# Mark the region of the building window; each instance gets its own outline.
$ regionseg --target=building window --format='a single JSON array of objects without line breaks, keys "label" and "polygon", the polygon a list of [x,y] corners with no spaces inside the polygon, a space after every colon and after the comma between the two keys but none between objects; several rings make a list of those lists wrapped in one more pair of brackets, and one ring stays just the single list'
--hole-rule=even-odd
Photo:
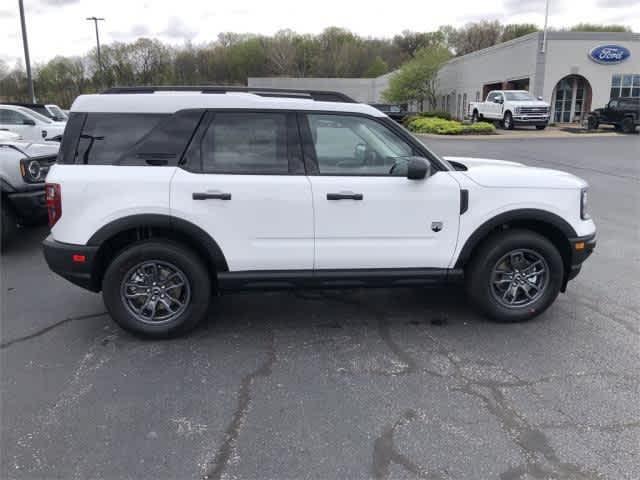
[{"label": "building window", "polygon": [[480,91],[476,91],[475,101],[478,102],[480,101]]},{"label": "building window", "polygon": [[640,74],[617,74],[612,76],[610,98],[627,97],[640,97]]},{"label": "building window", "polygon": [[465,92],[463,95],[463,108],[462,115],[463,117],[466,116],[467,110],[467,95]]}]

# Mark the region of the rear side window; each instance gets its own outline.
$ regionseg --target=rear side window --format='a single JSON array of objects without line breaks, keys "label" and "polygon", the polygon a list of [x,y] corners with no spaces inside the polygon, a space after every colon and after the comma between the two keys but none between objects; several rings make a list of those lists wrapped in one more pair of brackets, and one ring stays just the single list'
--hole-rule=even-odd
[{"label": "rear side window", "polygon": [[110,165],[118,163],[121,157],[152,130],[167,114],[125,114],[103,113],[88,113],[81,132],[75,156],[75,163],[95,165]]},{"label": "rear side window", "polygon": [[202,139],[201,148],[202,168],[205,173],[258,174],[288,174],[289,166],[287,146],[287,115],[283,113],[267,113],[221,112],[215,114]]}]

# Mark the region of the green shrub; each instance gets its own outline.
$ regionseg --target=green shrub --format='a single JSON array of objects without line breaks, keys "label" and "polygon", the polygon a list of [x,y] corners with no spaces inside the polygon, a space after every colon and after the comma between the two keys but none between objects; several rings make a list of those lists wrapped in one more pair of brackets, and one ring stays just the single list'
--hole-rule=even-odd
[{"label": "green shrub", "polygon": [[428,118],[434,118],[432,117],[448,120],[452,120],[452,117],[450,113],[445,111],[429,111],[425,112],[422,112],[418,114],[418,116]]},{"label": "green shrub", "polygon": [[423,133],[443,135],[478,134],[491,134],[495,132],[495,127],[489,123],[483,122],[467,125],[463,125],[461,122],[434,117],[418,117],[412,119],[407,125],[408,130],[418,133]]}]

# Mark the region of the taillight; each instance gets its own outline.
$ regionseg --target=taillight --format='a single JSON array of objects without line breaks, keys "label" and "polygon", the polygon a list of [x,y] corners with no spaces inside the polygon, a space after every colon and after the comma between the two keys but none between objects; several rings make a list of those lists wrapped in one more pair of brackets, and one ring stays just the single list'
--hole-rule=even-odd
[{"label": "taillight", "polygon": [[45,196],[48,215],[49,227],[53,227],[62,215],[61,201],[61,190],[59,184],[51,183],[47,183],[45,186]]}]

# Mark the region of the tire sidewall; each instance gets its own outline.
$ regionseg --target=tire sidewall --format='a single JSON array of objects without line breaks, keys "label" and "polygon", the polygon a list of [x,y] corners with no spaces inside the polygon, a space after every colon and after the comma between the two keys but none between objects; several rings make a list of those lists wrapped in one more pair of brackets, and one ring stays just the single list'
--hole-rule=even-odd
[{"label": "tire sidewall", "polygon": [[[124,329],[138,335],[156,338],[166,338],[182,334],[193,328],[207,314],[211,295],[211,284],[209,275],[202,261],[194,253],[178,244],[171,242],[146,241],[135,244],[118,254],[107,268],[102,282],[104,303],[113,319]],[[173,264],[182,271],[190,283],[191,297],[189,305],[177,318],[166,324],[156,325],[147,324],[139,321],[131,314],[121,298],[121,284],[125,276],[135,265],[148,260],[160,260]]]},{"label": "tire sidewall", "polygon": [[634,130],[634,124],[633,119],[629,118],[625,118],[622,123],[622,131],[625,133],[632,133]]},{"label": "tire sidewall", "polygon": [[[472,262],[467,283],[469,293],[474,303],[487,315],[496,321],[511,322],[526,321],[542,313],[552,304],[559,294],[564,276],[564,264],[561,256],[557,249],[549,240],[534,232],[519,230],[515,230],[490,237],[476,253],[476,257]],[[545,259],[550,271],[547,285],[542,296],[531,305],[519,308],[508,308],[499,303],[492,295],[490,282],[492,270],[500,258],[510,251],[523,248],[532,250]]]},{"label": "tire sidewall", "polygon": [[508,130],[512,130],[514,127],[512,114],[510,112],[506,112],[503,119],[503,124],[504,128]]}]

